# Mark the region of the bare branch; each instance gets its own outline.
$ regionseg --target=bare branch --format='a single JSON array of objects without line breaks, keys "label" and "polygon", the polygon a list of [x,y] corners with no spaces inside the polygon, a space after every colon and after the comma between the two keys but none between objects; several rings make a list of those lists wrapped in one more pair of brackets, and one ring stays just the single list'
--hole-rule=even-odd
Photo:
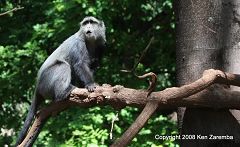
[{"label": "bare branch", "polygon": [[23,9],[24,7],[19,6],[17,7],[16,7],[8,11],[1,13],[0,12],[0,16],[2,16],[10,13],[16,11]]},{"label": "bare branch", "polygon": [[[28,134],[23,141],[20,146],[24,146],[35,138],[40,131],[39,127],[51,116],[56,114],[72,106],[88,107],[92,107],[98,105],[110,105],[115,108],[122,108],[126,106],[130,106],[142,108],[150,101],[155,102],[158,109],[172,108],[183,107],[200,107],[219,108],[240,109],[240,92],[235,91],[231,91],[218,84],[225,84],[229,85],[240,86],[240,75],[233,74],[229,73],[225,73],[219,70],[210,69],[205,71],[200,79],[190,84],[179,87],[175,87],[166,89],[162,91],[152,92],[147,98],[146,96],[148,92],[144,90],[139,90],[127,88],[119,85],[112,87],[108,85],[99,86],[93,93],[89,93],[86,89],[81,88],[77,88],[73,90],[68,100],[53,103],[44,109],[40,110]],[[134,134],[131,134],[131,136],[135,136],[139,130],[134,130]],[[122,140],[128,144],[131,140],[131,137],[127,140]],[[147,122],[148,118],[142,118],[144,124]]]},{"label": "bare branch", "polygon": [[154,36],[153,38],[152,36],[148,44],[144,50],[143,50],[141,55],[136,64],[131,71],[134,72],[135,72],[136,69],[139,63],[141,62],[149,48],[150,48],[150,46],[154,40]]},{"label": "bare branch", "polygon": [[148,44],[144,50],[142,52],[138,60],[131,70],[124,70],[126,69],[121,70],[121,72],[130,73],[135,74],[133,75],[137,76],[135,73],[135,71],[137,67],[144,57],[146,53],[150,47],[150,46],[154,40],[154,36],[152,37],[151,38]]}]

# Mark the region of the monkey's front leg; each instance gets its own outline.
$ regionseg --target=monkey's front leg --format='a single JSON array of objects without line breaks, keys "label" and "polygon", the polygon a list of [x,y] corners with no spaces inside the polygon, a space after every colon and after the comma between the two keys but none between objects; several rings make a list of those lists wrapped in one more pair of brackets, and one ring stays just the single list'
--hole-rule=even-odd
[{"label": "monkey's front leg", "polygon": [[97,83],[91,83],[86,85],[85,84],[85,88],[87,88],[89,92],[93,92],[96,88],[98,85]]},{"label": "monkey's front leg", "polygon": [[79,78],[80,76],[80,80],[83,81],[85,88],[87,88],[89,92],[93,92],[96,88],[97,84],[94,81],[93,75],[93,71],[89,68],[88,64],[84,63],[80,64],[82,65],[75,65],[74,67],[75,73],[76,73]]}]

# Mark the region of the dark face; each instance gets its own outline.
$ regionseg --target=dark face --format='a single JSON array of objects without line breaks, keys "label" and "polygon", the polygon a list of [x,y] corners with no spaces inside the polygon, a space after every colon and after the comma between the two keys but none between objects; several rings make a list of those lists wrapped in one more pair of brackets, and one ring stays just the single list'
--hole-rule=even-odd
[{"label": "dark face", "polygon": [[104,41],[106,40],[105,33],[105,26],[103,22],[93,17],[85,17],[81,23],[81,27],[80,29],[81,31],[84,35],[86,40],[90,42],[95,42],[96,40],[103,39]]}]

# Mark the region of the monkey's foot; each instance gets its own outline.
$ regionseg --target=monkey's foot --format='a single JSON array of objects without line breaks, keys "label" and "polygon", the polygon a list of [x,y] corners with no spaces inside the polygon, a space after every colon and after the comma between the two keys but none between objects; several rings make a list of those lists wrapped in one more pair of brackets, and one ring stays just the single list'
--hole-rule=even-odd
[{"label": "monkey's foot", "polygon": [[92,84],[88,84],[85,86],[89,92],[94,92],[94,90],[95,90],[97,86],[100,86],[96,83],[90,83]]}]

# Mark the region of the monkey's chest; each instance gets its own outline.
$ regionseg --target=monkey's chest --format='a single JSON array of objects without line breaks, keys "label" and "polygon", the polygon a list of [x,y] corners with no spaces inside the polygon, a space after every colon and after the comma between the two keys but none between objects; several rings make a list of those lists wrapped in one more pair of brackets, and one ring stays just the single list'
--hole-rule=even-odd
[{"label": "monkey's chest", "polygon": [[89,67],[91,68],[89,69],[93,69],[93,70],[97,68],[99,66],[99,62],[100,62],[98,58],[92,58],[90,61]]}]

